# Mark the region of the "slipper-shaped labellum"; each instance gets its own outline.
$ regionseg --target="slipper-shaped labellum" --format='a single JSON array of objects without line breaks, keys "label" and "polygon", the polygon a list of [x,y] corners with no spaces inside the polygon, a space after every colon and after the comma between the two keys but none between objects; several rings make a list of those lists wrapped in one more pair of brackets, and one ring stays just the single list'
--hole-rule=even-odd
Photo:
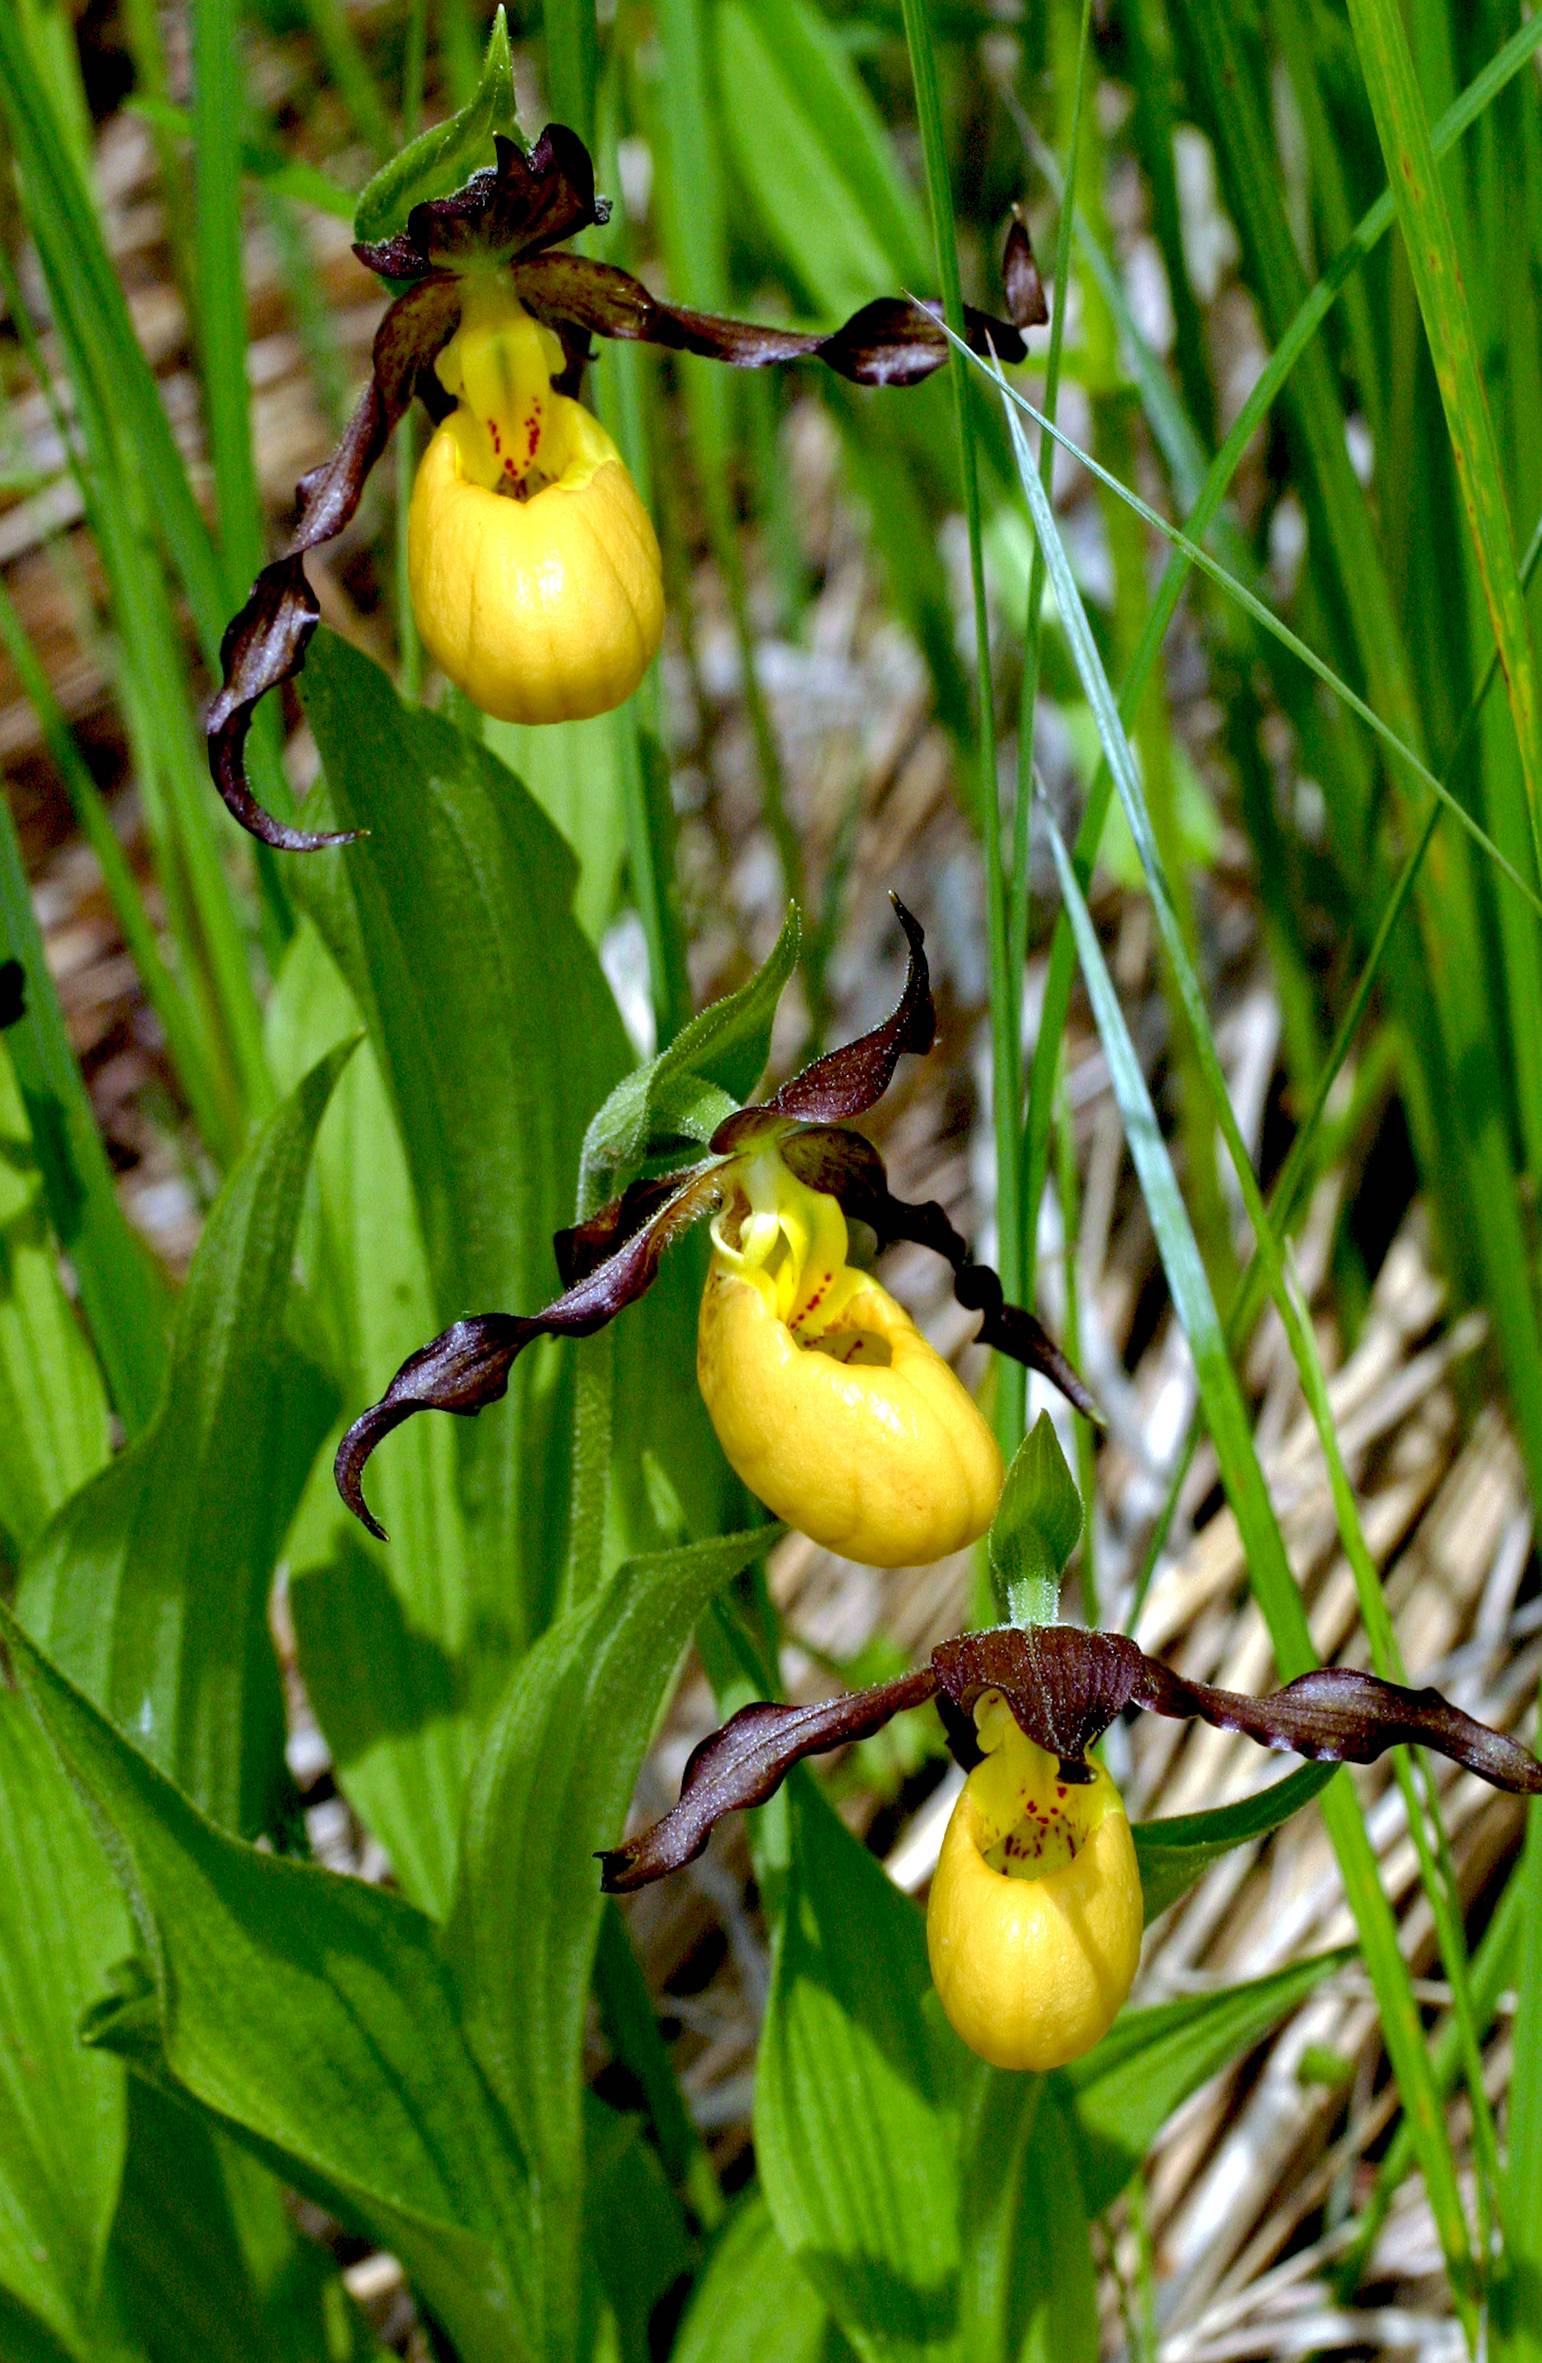
[{"label": "slipper-shaped labellum", "polygon": [[508,286],[492,276],[468,284],[459,328],[436,362],[436,373],[457,406],[435,431],[418,469],[407,531],[413,609],[423,641],[440,666],[478,707],[502,720],[541,724],[591,717],[619,705],[636,687],[660,644],[664,613],[661,559],[655,532],[615,444],[591,413],[551,384],[566,366],[560,340],[530,316]]},{"label": "slipper-shaped labellum", "polygon": [[924,1564],[962,1548],[986,1532],[1001,1493],[1004,1466],[995,1440],[968,1392],[898,1304],[871,1275],[847,1265],[847,1223],[836,1196],[801,1184],[772,1147],[744,1163],[732,1199],[712,1225],[713,1253],[698,1330],[698,1377],[704,1401],[727,1458],[745,1483],[776,1515],[826,1547],[874,1567]]},{"label": "slipper-shaped labellum", "polygon": [[1000,1692],[986,1692],[974,1710],[982,1761],[970,1772],[947,1828],[929,1899],[927,1938],[932,1975],[944,2012],[966,2045],[997,2067],[1044,2071],[1077,2059],[1102,2038],[1128,1995],[1139,1962],[1143,1917],[1139,1872],[1130,1828],[1118,1791],[1102,1766],[1090,1765],[1091,1779],[1068,1780],[1059,1761],[1023,1734]]}]

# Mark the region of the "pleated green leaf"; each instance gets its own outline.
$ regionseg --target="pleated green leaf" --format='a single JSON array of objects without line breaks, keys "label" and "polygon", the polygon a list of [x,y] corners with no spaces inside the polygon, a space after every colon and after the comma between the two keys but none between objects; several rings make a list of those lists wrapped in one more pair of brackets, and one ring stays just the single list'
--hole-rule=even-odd
[{"label": "pleated green leaf", "polygon": [[[0,2288],[69,2355],[127,2354],[114,2340],[102,2306],[102,2273],[125,2154],[125,2099],[121,2066],[82,2049],[76,2022],[132,1939],[129,1916],[86,1812],[61,1771],[53,1750],[19,1696],[0,1688]],[[0,2316],[0,2352],[30,2359],[26,2336]]]},{"label": "pleated green leaf", "polygon": [[216,2117],[301,2188],[396,2252],[468,2363],[515,2363],[531,2355],[521,2281],[531,2261],[518,2151],[458,2030],[453,1988],[430,1921],[390,1892],[249,1846],[212,1824],[51,1665],[6,1611],[0,1625],[26,1697],[108,1835],[146,1954],[118,1984],[116,2002],[93,2013],[93,2036]]},{"label": "pleated green leaf", "polygon": [[[362,2363],[383,2353],[349,2298],[331,2249],[299,2232],[279,2181],[196,2108],[141,2076],[129,2076],[129,2159],[110,2252],[125,2315],[154,2363],[341,2363]],[[99,2064],[116,2066],[98,2051]]]},{"label": "pleated green leaf", "polygon": [[102,1465],[108,1453],[108,1411],[102,1379],[62,1285],[37,1152],[4,1035],[0,1037],[0,1546],[18,1558],[61,1504]]},{"label": "pleated green leaf", "polygon": [[76,1272],[84,1311],[102,1363],[114,1405],[132,1435],[142,1429],[153,1413],[165,1375],[168,1302],[161,1276],[119,1207],[105,1150],[75,1058],[48,965],[7,800],[0,794],[0,957],[17,959],[23,971],[24,1013],[6,1032],[6,1042],[31,1136],[31,1146],[54,1233]]},{"label": "pleated green leaf", "polygon": [[777,1008],[797,963],[801,930],[797,911],[790,908],[771,954],[744,986],[695,1015],[665,1048],[614,1088],[590,1124],[585,1140],[579,1203],[590,1211],[628,1177],[646,1154],[678,1142],[681,1159],[689,1160],[691,1142],[703,1147],[721,1120],[749,1096],[766,1067]]},{"label": "pleated green leaf", "polygon": [[754,2126],[762,2182],[778,2234],[863,2358],[940,2356],[951,2352],[958,2326],[959,2158],[955,2081],[966,2055],[932,2003],[922,1916],[807,1782],[793,1781],[795,1843],[757,2071]]},{"label": "pleated green leaf", "polygon": [[[497,1693],[501,1656],[478,1625],[478,1585],[469,1565],[453,1423],[425,1418],[408,1425],[378,1461],[371,1483],[392,1542],[382,1547],[344,1510],[332,1480],[330,1451],[318,1460],[290,1541],[290,1605],[307,1692],[328,1742],[340,1787],[389,1855],[404,1892],[437,1919],[447,1910],[453,1882],[463,1794],[478,1725]],[[434,1301],[408,1168],[373,1044],[363,1041],[339,1082],[318,1137],[299,1231],[310,1342],[333,1381],[346,1419],[435,1327]],[[290,945],[269,1012],[268,1051],[281,1086],[359,1030],[358,1006],[312,926],[304,924]]]},{"label": "pleated green leaf", "polygon": [[1044,2077],[981,2069],[964,2119],[960,2351],[969,2363],[1097,2363],[1099,2351],[1096,2273],[1089,2231],[1089,2203],[1082,2188],[1080,2151],[1061,2092]]},{"label": "pleated green leaf", "polygon": [[531,2262],[541,2355],[550,2363],[568,2351],[577,2329],[573,2308],[583,2217],[582,2039],[588,1987],[603,1905],[595,1852],[618,1842],[633,1785],[678,1660],[701,1612],[731,1578],[762,1553],[777,1530],[766,1528],[627,1563],[588,1602],[559,1619],[521,1663],[490,1731],[468,1797],[458,1888],[446,1936],[470,2039],[531,2160],[531,2201],[539,2231]]},{"label": "pleated green leaf", "polygon": [[759,2188],[745,2194],[724,2226],[698,2278],[671,2357],[671,2363],[739,2363],[748,2354],[761,2363],[841,2363],[851,2352],[809,2279],[793,2261],[778,2234]]},{"label": "pleated green leaf", "polygon": [[[467,1313],[534,1311],[559,1291],[551,1236],[572,1218],[583,1128],[630,1061],[621,1022],[595,953],[572,914],[576,860],[549,818],[491,752],[447,720],[400,700],[382,670],[333,635],[320,633],[302,679],[335,821],[371,832],[339,853],[298,864],[297,889],[363,1012],[405,1151],[431,1274],[434,1330]],[[572,1358],[537,1347],[515,1365],[507,1400],[472,1423],[457,1423],[456,1452],[470,1514],[475,1620],[493,1682],[550,1614],[566,1510],[566,1409]],[[376,1371],[366,1400],[383,1392],[395,1365]]]},{"label": "pleated green leaf", "polygon": [[215,1818],[251,1833],[274,1827],[284,1808],[283,1720],[278,1671],[267,1623],[268,1593],[283,1538],[332,1408],[325,1386],[286,1336],[294,1246],[304,1180],[317,1128],[351,1045],[344,1044],[319,1063],[256,1136],[212,1210],[177,1308],[166,1393],[151,1428],[68,1504],[43,1536],[25,1566],[17,1612],[61,1666]]}]

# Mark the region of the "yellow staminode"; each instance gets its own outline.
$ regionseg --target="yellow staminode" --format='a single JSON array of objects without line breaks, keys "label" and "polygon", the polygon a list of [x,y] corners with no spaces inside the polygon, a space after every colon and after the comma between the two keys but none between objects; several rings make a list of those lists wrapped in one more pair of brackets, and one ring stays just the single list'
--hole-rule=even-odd
[{"label": "yellow staminode", "polygon": [[698,1377],[706,1406],[727,1458],[749,1488],[779,1516],[833,1551],[877,1567],[927,1563],[964,1546],[986,1531],[1000,1495],[1004,1469],[996,1442],[969,1395],[900,1307],[871,1275],[848,1267],[846,1222],[836,1199],[799,1183],[772,1149],[746,1167],[742,1195],[712,1224],[713,1254],[698,1330]]},{"label": "yellow staminode", "polygon": [[408,566],[414,613],[425,645],[449,677],[483,710],[503,720],[542,723],[584,718],[614,708],[636,687],[658,648],[663,622],[662,570],[656,535],[615,445],[594,417],[550,383],[564,366],[560,340],[530,317],[506,287],[492,281],[469,283],[460,326],[435,365],[457,408],[436,431],[418,468],[408,525]]},{"label": "yellow staminode", "polygon": [[1107,1772],[1098,1766],[1089,1785],[1066,1782],[1056,1760],[1024,1736],[999,1692],[987,1692],[975,1709],[983,1761],[970,1774],[950,1820],[931,1890],[926,1929],[932,1974],[947,2019],[970,2048],[997,2067],[1042,2070],[1063,2065],[1088,2051],[1106,2032],[1129,1992],[1139,1960],[1143,1914],[1138,1864],[1123,1804]]}]

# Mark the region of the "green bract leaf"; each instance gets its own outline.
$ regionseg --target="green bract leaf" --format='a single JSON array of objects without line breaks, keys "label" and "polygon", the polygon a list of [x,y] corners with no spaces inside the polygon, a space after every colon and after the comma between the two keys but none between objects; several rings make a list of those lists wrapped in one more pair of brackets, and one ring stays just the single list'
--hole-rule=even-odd
[{"label": "green bract leaf", "polygon": [[766,1549],[778,1530],[770,1527],[627,1563],[591,1600],[553,1625],[517,1669],[483,1752],[468,1801],[459,1884],[445,1943],[460,1984],[465,2019],[482,2065],[525,2145],[542,2230],[533,2252],[542,2357],[555,2363],[577,2331],[571,2296],[578,2278],[583,2206],[582,2042],[589,1978],[603,1904],[593,1853],[615,1838],[676,1663],[699,1615],[723,1584]]},{"label": "green bract leaf", "polygon": [[667,1047],[617,1085],[593,1119],[585,1136],[579,1195],[581,1216],[590,1214],[653,1153],[685,1139],[705,1146],[722,1120],[747,1099],[766,1066],[777,1007],[797,964],[801,919],[791,904],[776,943],[766,962],[743,987],[694,1016]]},{"label": "green bract leaf", "polygon": [[[18,1695],[0,1690],[0,2040],[0,2286],[47,2326],[71,2354],[84,2354],[97,2327],[98,2287],[123,2164],[125,2129],[123,2074],[117,2063],[90,2056],[77,2042],[75,2022],[131,1939],[129,1918],[100,1846],[48,1743]],[[28,2354],[8,2322],[0,2318],[0,2352]]]},{"label": "green bract leaf", "polygon": [[318,1375],[286,1340],[285,1321],[301,1195],[316,1130],[351,1045],[326,1057],[257,1134],[213,1208],[176,1312],[167,1389],[149,1429],[60,1512],[24,1568],[17,1613],[49,1652],[214,1818],[252,1833],[271,1828],[285,1791],[280,1680],[267,1627],[267,1595],[279,1549],[332,1407]]},{"label": "green bract leaf", "polygon": [[374,175],[360,195],[354,223],[355,239],[370,244],[403,229],[414,204],[448,195],[464,184],[473,171],[490,163],[495,133],[519,139],[512,59],[504,6],[497,7],[477,89],[466,105],[450,119],[423,132]]},{"label": "green bract leaf", "polygon": [[1084,1518],[1083,1503],[1048,1412],[1042,1413],[1018,1449],[1009,1470],[988,1539],[991,1571],[1007,1613],[1016,1624],[1051,1623],[1058,1615],[1060,1578],[1081,1534]]},{"label": "green bract leaf", "polygon": [[1126,2011],[1092,2052],[1061,2073],[1074,2096],[1073,2120],[1081,2161],[1081,2180],[1090,2212],[1099,2213],[1119,2195],[1167,2118],[1202,2083],[1245,2053],[1329,1976],[1355,1956],[1349,1949],[1323,1953],[1256,1980],[1145,2009]]},{"label": "green bract leaf", "polygon": [[1252,1796],[1209,1811],[1134,1825],[1133,1834],[1140,1868],[1147,1926],[1179,1899],[1222,1854],[1274,1830],[1321,1793],[1332,1779],[1336,1765],[1310,1762]]},{"label": "green bract leaf", "polygon": [[797,1837],[757,2072],[754,2120],[756,2151],[776,2230],[863,2357],[892,2359],[946,2353],[955,2333],[959,2255],[957,2135],[951,2087],[963,2050],[927,2003],[930,1984],[922,1917],[813,1789],[799,1783],[795,1803]]},{"label": "green bract leaf", "polygon": [[452,1990],[430,1922],[392,1893],[248,1846],[210,1823],[45,1658],[3,1609],[0,1625],[18,1679],[77,1784],[111,1832],[115,1862],[149,1953],[150,1985],[126,2013],[96,2022],[99,2040],[114,2032],[136,2061],[246,2138],[296,2184],[397,2253],[466,2363],[519,2363],[530,2354],[521,2281],[532,2247],[516,2148],[459,2033]]}]

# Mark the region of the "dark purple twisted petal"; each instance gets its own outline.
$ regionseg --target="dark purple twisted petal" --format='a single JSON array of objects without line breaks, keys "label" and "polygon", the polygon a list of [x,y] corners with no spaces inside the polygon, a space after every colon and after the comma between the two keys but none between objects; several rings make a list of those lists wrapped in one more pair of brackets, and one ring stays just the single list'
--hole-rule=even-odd
[{"label": "dark purple twisted petal", "polygon": [[922,1704],[936,1693],[937,1679],[929,1667],[888,1683],[801,1708],[758,1701],[745,1707],[699,1745],[686,1764],[679,1804],[656,1824],[600,1857],[602,1888],[611,1893],[631,1892],[678,1870],[701,1854],[715,1825],[729,1813],[766,1802],[797,1762],[875,1733],[896,1714]]},{"label": "dark purple twisted petal", "polygon": [[[948,341],[941,324],[941,308],[900,296],[875,298],[832,332],[820,333],[743,321],[664,303],[633,275],[615,266],[564,252],[517,260],[512,277],[521,299],[533,313],[553,326],[568,323],[609,339],[646,342],[746,369],[815,359],[850,381],[862,385],[905,386],[935,373],[948,357]],[[974,350],[1014,363],[1026,357],[1022,337],[1012,323],[966,307],[966,339]]]},{"label": "dark purple twisted petal", "polygon": [[982,1315],[979,1340],[1045,1377],[1086,1417],[1102,1425],[1102,1414],[1087,1387],[1050,1334],[1033,1314],[1007,1300],[995,1270],[974,1260],[964,1239],[935,1200],[912,1205],[891,1194],[881,1154],[863,1136],[836,1126],[821,1126],[790,1134],[779,1142],[780,1155],[800,1179],[837,1197],[847,1215],[865,1222],[875,1232],[880,1248],[902,1241],[923,1245],[943,1257],[952,1270],[955,1297],[960,1304]]},{"label": "dark purple twisted petal", "polygon": [[211,775],[229,811],[248,832],[278,850],[309,851],[350,841],[355,832],[315,833],[287,825],[265,810],[253,793],[245,775],[244,748],[256,703],[269,691],[299,673],[321,610],[304,572],[304,554],[336,537],[355,515],[369,474],[433,360],[453,332],[461,310],[459,285],[449,277],[430,277],[411,288],[390,306],[375,333],[372,376],[333,456],[304,478],[299,488],[300,516],[285,552],[258,575],[247,600],[226,629],[221,648],[222,685],[207,711],[206,728]]},{"label": "dark purple twisted petal", "polygon": [[585,1337],[601,1329],[651,1287],[664,1252],[674,1238],[712,1209],[717,1198],[695,1169],[612,1254],[577,1277],[551,1304],[532,1316],[493,1314],[459,1320],[403,1363],[382,1398],[351,1425],[338,1448],[333,1472],[341,1498],[371,1533],[385,1540],[384,1532],[365,1501],[361,1483],[369,1459],[382,1440],[416,1412],[433,1409],[471,1417],[504,1395],[513,1363],[528,1344],[543,1336]]},{"label": "dark purple twisted petal", "polygon": [[591,1273],[623,1244],[648,1224],[686,1182],[699,1178],[705,1170],[704,1164],[633,1182],[620,1196],[610,1201],[584,1222],[558,1231],[552,1241],[561,1281],[568,1288]]},{"label": "dark purple twisted petal", "polygon": [[1148,1658],[1135,1703],[1166,1716],[1201,1719],[1216,1727],[1241,1732],[1265,1747],[1323,1761],[1369,1763],[1395,1745],[1423,1745],[1497,1787],[1515,1794],[1542,1794],[1542,1765],[1521,1743],[1473,1719],[1432,1688],[1411,1689],[1357,1669],[1328,1666],[1312,1670],[1265,1698],[1254,1698],[1186,1680],[1160,1661]]},{"label": "dark purple twisted petal", "polygon": [[534,253],[608,219],[609,205],[596,198],[592,158],[580,136],[565,125],[550,123],[527,153],[503,135],[494,136],[496,164],[475,174],[462,189],[442,199],[424,201],[412,209],[404,232],[377,244],[355,243],[354,253],[365,266],[390,281],[421,278],[436,267],[453,267],[475,258],[506,259]]},{"label": "dark purple twisted petal", "polygon": [[837,1124],[866,1112],[881,1099],[891,1084],[900,1056],[908,1052],[923,1055],[934,1045],[936,1022],[922,927],[895,895],[890,897],[910,947],[906,980],[899,1002],[881,1024],[854,1041],[824,1055],[780,1087],[768,1102],[745,1107],[724,1120],[713,1135],[709,1146],[715,1154],[725,1154],[786,1123]]},{"label": "dark purple twisted petal", "polygon": [[1047,325],[1049,318],[1049,309],[1026,222],[1019,207],[1014,208],[1006,239],[1002,269],[1002,277],[1009,317],[1019,329]]}]

